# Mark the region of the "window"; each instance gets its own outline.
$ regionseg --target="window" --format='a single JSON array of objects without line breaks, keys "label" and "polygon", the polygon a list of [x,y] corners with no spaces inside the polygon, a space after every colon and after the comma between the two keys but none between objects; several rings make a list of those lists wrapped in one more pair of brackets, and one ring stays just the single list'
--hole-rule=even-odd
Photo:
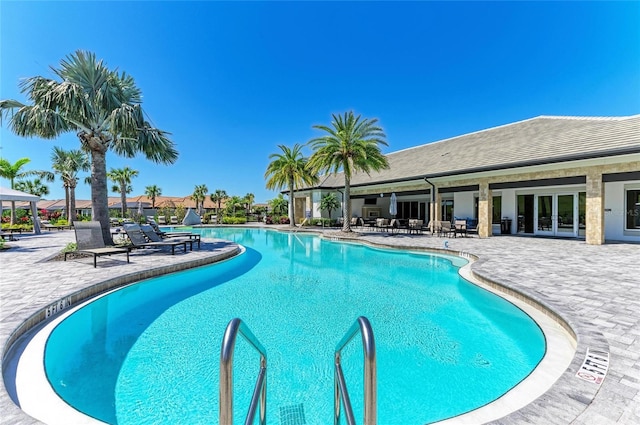
[{"label": "window", "polygon": [[640,189],[635,190],[627,190],[626,197],[626,226],[627,230],[640,230]]},{"label": "window", "polygon": [[501,196],[493,196],[492,201],[492,223],[495,224],[499,224],[501,223],[502,213],[502,201]]}]

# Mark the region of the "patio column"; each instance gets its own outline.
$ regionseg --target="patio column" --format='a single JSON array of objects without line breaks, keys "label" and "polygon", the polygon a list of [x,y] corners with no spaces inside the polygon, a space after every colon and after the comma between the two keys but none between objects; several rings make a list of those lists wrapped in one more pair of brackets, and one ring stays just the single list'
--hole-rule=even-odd
[{"label": "patio column", "polygon": [[433,216],[435,221],[440,221],[442,220],[441,201],[442,203],[441,195],[437,189],[436,188],[435,199],[435,203],[433,206],[434,212],[433,210],[434,214]]},{"label": "patio column", "polygon": [[602,171],[599,169],[593,170],[589,169],[586,178],[586,244],[599,245],[603,244],[605,239],[604,232],[604,185],[602,179]]},{"label": "patio column", "polygon": [[479,181],[478,227],[478,236],[482,238],[490,237],[492,233],[492,191],[488,188],[490,187],[487,179]]}]

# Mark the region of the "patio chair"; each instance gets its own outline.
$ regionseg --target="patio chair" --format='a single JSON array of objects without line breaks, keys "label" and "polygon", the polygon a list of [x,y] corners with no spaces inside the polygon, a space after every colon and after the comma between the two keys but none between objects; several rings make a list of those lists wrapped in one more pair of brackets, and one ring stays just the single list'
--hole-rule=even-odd
[{"label": "patio chair", "polygon": [[417,234],[422,233],[423,220],[415,219],[409,219],[408,226],[408,230],[410,234],[413,233]]},{"label": "patio chair", "polygon": [[166,222],[166,217],[164,216],[158,216],[158,224],[160,225],[164,225],[168,224]]},{"label": "patio chair", "polygon": [[[76,221],[72,224],[75,230],[77,249],[75,252],[84,253],[93,255],[94,264],[94,268],[97,267],[97,257],[107,255],[122,253],[126,253],[127,257],[127,263],[129,263],[129,248],[110,246],[105,244],[100,223],[96,221],[84,222]],[[64,257],[65,262],[70,252],[65,252]]]},{"label": "patio chair", "polygon": [[167,240],[157,233],[150,224],[141,224],[140,228],[142,232],[149,241],[154,242],[161,242],[165,241],[174,242],[185,242],[189,244],[191,252],[193,249],[193,242],[198,242],[198,247],[200,247],[200,243],[199,240],[192,239],[187,236],[181,237],[172,237]]},{"label": "patio chair", "polygon": [[186,237],[198,243],[198,248],[200,248],[201,240],[201,235],[197,233],[187,232],[189,231],[166,232],[162,231],[159,227],[155,220],[152,219],[147,222],[155,232],[157,234],[162,238],[167,238]]},{"label": "patio chair", "polygon": [[467,235],[478,234],[478,221],[475,219],[467,219],[466,228],[466,233]]},{"label": "patio chair", "polygon": [[375,228],[379,230],[380,231],[388,231],[389,227],[389,220],[385,218],[377,218],[375,222]]},{"label": "patio chair", "polygon": [[183,250],[186,254],[188,241],[183,240],[167,241],[163,240],[154,242],[147,239],[138,224],[125,224],[124,229],[134,248],[159,247],[171,247],[172,256],[175,254],[175,247],[181,245],[183,246]]},{"label": "patio chair", "polygon": [[466,237],[467,231],[467,224],[466,220],[462,219],[463,220],[455,220],[453,229],[454,237],[457,237],[458,234],[462,236]]},{"label": "patio chair", "polygon": [[178,219],[178,217],[176,216],[171,216],[170,219],[170,224],[173,225],[177,225],[179,224]]},{"label": "patio chair", "polygon": [[440,221],[438,227],[439,228],[438,233],[439,236],[450,236],[454,233],[453,232],[450,221]]}]

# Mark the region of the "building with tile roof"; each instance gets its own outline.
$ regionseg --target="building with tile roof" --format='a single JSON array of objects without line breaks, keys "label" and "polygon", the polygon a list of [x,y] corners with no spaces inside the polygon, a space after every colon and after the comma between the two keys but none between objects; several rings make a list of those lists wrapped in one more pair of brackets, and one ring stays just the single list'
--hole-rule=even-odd
[{"label": "building with tile roof", "polygon": [[[390,168],[378,172],[354,174],[351,181],[352,214],[366,218],[389,216],[389,201],[391,193],[396,193],[398,204],[398,219],[447,220],[462,218],[478,222],[478,234],[485,238],[497,233],[585,238],[589,244],[601,244],[607,240],[640,241],[640,115],[621,117],[582,117],[542,116],[471,133],[386,154]],[[341,200],[344,181],[342,173],[325,175],[318,185],[297,190],[295,199],[296,217],[326,217],[326,212],[319,210],[320,198],[328,193],[336,193]]]}]

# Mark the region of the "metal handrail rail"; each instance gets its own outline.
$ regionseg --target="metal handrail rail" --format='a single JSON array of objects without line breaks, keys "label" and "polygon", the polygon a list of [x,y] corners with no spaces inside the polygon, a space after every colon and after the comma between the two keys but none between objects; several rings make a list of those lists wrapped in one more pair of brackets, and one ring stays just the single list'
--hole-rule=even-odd
[{"label": "metal handrail rail", "polygon": [[234,318],[229,323],[225,331],[222,343],[220,358],[220,371],[219,394],[220,398],[219,415],[219,425],[233,425],[233,359],[236,337],[239,332],[260,354],[260,367],[254,390],[248,412],[245,421],[245,425],[249,425],[253,423],[255,416],[256,410],[259,406],[259,420],[260,425],[266,425],[266,378],[267,358],[265,349],[245,324],[238,318]]},{"label": "metal handrail rail", "polygon": [[334,425],[338,425],[340,420],[341,400],[344,405],[345,416],[348,425],[355,425],[355,421],[347,388],[341,364],[341,351],[355,336],[359,330],[361,332],[364,354],[364,425],[377,425],[377,381],[376,362],[375,341],[372,329],[370,323],[366,317],[360,316],[350,328],[336,347],[334,359],[335,366],[334,385]]}]

